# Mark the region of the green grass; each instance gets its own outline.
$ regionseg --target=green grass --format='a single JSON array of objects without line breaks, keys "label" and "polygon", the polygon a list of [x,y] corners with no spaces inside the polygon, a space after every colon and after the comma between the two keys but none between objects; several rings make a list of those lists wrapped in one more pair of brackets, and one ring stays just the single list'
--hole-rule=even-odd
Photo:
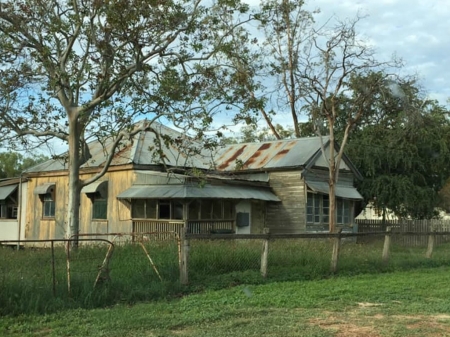
[{"label": "green grass", "polygon": [[[26,249],[19,251],[4,248],[0,249],[0,316],[18,316],[22,314],[47,314],[70,309],[92,309],[123,304],[132,305],[142,301],[153,301],[170,300],[195,293],[232,288],[242,285],[250,286],[269,285],[282,282],[309,281],[321,281],[327,279],[335,279],[336,275],[330,274],[330,264],[332,243],[328,240],[275,240],[270,242],[268,278],[263,279],[260,274],[260,257],[262,242],[253,240],[209,241],[191,240],[189,267],[190,286],[179,285],[178,250],[176,243],[146,242],[146,248],[163,281],[161,281],[140,245],[117,245],[109,266],[109,276],[94,289],[93,285],[107,250],[107,245],[83,247],[71,253],[70,273],[71,289],[69,294],[67,286],[66,257],[64,249],[58,247],[55,251],[55,296],[53,292],[51,255],[49,249]],[[425,259],[425,247],[409,248],[393,245],[389,264],[381,260],[382,242],[362,245],[346,241],[341,248],[338,277],[360,277],[414,270],[430,271],[450,265],[450,245],[442,245],[437,247],[432,259]]]},{"label": "green grass", "polygon": [[348,276],[334,276],[327,279],[314,281],[274,282],[258,285],[243,285],[223,290],[207,290],[202,293],[188,295],[178,299],[160,300],[132,305],[120,304],[101,309],[82,309],[68,310],[46,315],[23,315],[16,317],[3,317],[0,323],[0,336],[118,336],[123,337],[148,336],[307,336],[450,336],[450,286],[450,267],[435,268],[370,275]]}]

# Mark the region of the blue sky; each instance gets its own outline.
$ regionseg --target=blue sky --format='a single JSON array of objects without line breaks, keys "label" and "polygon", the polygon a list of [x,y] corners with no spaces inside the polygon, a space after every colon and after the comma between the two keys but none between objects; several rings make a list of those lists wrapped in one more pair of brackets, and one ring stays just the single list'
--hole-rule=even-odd
[{"label": "blue sky", "polygon": [[[318,27],[329,21],[330,26],[338,19],[342,20],[356,18],[357,14],[364,17],[356,25],[356,30],[360,38],[368,43],[375,51],[375,56],[378,61],[388,61],[395,55],[403,61],[404,66],[399,73],[405,75],[415,75],[418,79],[418,84],[425,98],[438,100],[440,104],[450,107],[447,101],[450,97],[450,1],[445,0],[305,0],[305,8],[310,11],[320,9],[320,13],[314,15]],[[286,126],[293,125],[288,113],[280,112],[273,118],[274,122]],[[257,7],[259,0],[247,0],[250,5]],[[230,128],[236,132],[240,131],[241,125]],[[306,120],[306,116],[301,116],[299,120]]]},{"label": "blue sky", "polygon": [[[450,1],[446,0],[312,0],[306,0],[306,9],[313,10],[319,7],[320,13],[315,16],[317,23],[324,22],[334,16],[341,19],[354,18],[358,13],[367,16],[357,24],[357,30],[361,37],[374,47],[378,60],[387,60],[394,54],[403,59],[405,66],[403,72],[411,75],[416,74],[420,80],[419,84],[428,98],[436,99],[443,105],[448,105],[447,101],[450,97]],[[282,125],[289,120],[286,115],[280,114],[274,120]],[[66,147],[59,141],[55,141],[54,146],[57,153],[63,151]],[[228,116],[222,115],[217,117],[217,124],[225,123]],[[253,5],[257,5],[260,0],[246,0]],[[231,129],[239,132],[240,126]],[[48,152],[44,148],[42,152]]]},{"label": "blue sky", "polygon": [[357,26],[357,30],[361,36],[373,46],[380,60],[387,59],[394,53],[404,61],[405,65],[404,72],[408,74],[417,74],[420,80],[420,84],[428,98],[437,99],[442,105],[447,105],[447,100],[450,96],[450,1],[445,0],[320,0],[307,1],[307,9],[320,8],[321,12],[315,19],[319,21],[324,20],[334,15],[340,18],[354,18],[358,12],[366,16]]}]

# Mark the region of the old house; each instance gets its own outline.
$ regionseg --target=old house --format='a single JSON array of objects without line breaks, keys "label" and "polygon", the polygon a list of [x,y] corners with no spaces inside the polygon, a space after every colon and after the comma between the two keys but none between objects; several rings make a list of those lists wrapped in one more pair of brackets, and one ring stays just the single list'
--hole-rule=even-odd
[{"label": "old house", "polygon": [[[4,179],[0,180],[0,240],[18,240],[26,238],[23,226],[18,226],[21,222],[21,218],[25,216],[26,204],[27,200],[25,196],[27,189],[27,183],[26,179],[20,178],[15,178],[11,179]],[[19,190],[23,190],[24,194],[20,195]],[[20,197],[22,201],[18,201]],[[20,209],[22,213],[19,213]]]},{"label": "old house", "polygon": [[[191,233],[227,232],[238,233],[261,233],[266,226],[273,232],[283,232],[292,233],[327,229],[329,205],[326,156],[322,154],[320,138],[305,138],[257,143],[228,145],[213,152],[203,148],[184,135],[161,125],[156,125],[157,132],[142,132],[120,148],[106,174],[99,180],[81,189],[80,233],[180,232],[185,225]],[[21,221],[22,233],[26,239],[62,238],[66,236],[67,196],[68,181],[67,164],[62,157],[37,165],[23,174],[27,181],[26,188],[18,193],[23,196]],[[339,182],[336,191],[338,208],[336,214],[338,225],[351,226],[354,219],[354,204],[362,198],[353,186],[353,182],[359,173],[345,156],[340,168]],[[99,171],[105,162],[105,150],[99,142],[89,144],[91,157],[81,168],[81,178],[85,179]],[[154,156],[156,147],[163,153],[162,160]],[[176,141],[169,144],[160,140],[167,136]],[[328,146],[328,139],[323,137],[325,151]]]}]

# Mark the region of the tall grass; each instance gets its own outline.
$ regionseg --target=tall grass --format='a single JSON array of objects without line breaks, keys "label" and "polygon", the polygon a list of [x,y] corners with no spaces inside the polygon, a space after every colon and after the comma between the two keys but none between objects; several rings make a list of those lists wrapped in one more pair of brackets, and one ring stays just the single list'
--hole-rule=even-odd
[{"label": "tall grass", "polygon": [[[71,252],[70,263],[70,293],[68,289],[65,250],[61,247],[55,249],[55,282],[53,286],[51,249],[35,249],[27,248],[19,251],[0,247],[0,315],[16,315],[24,313],[46,313],[69,308],[89,308],[109,306],[118,303],[130,303],[181,296],[187,293],[207,289],[216,289],[243,284],[252,284],[296,280],[316,280],[335,276],[329,273],[332,243],[328,240],[311,240],[292,239],[270,241],[269,248],[268,276],[265,280],[259,275],[262,241],[258,240],[205,241],[201,240],[191,240],[189,263],[190,287],[179,285],[178,249],[176,242],[147,242],[145,246],[159,275],[157,274],[143,249],[138,244],[125,244],[116,246],[109,267],[109,273],[102,274],[101,282],[94,288],[94,284],[108,247],[104,246],[83,246]],[[360,245],[353,242],[344,242],[341,248],[338,275],[351,275],[390,272],[415,268],[431,268],[450,264],[449,252],[450,245],[442,245],[437,247],[432,259],[425,259],[425,247],[409,248],[393,245],[389,263],[383,263],[381,258],[382,242]]]}]

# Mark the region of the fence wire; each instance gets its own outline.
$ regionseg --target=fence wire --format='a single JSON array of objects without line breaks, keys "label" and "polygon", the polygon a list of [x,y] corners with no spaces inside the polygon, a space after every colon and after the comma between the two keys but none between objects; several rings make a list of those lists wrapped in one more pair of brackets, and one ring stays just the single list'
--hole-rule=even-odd
[{"label": "fence wire", "polygon": [[[59,244],[48,242],[41,248],[26,246],[18,251],[15,246],[8,247],[0,245],[0,315],[33,311],[42,312],[67,308],[67,303],[76,307],[91,307],[122,302],[133,302],[183,294],[188,288],[181,284],[182,245],[176,234],[170,240],[162,240],[156,233],[122,234],[117,236],[113,243],[99,239],[79,239],[90,240],[89,244],[82,242],[78,248],[70,250],[69,257],[63,242]],[[242,284],[253,284],[275,281],[319,280],[332,275],[330,269],[332,254],[336,240],[320,236],[310,238],[265,236],[247,238],[230,235],[226,237],[204,238],[189,235],[187,269],[190,289],[224,287]],[[386,252],[386,235],[378,233],[374,242],[361,243],[354,237],[342,236],[339,247],[338,273],[344,275],[365,274],[444,266],[450,266],[450,243],[442,243],[435,246],[431,257],[427,256],[428,246],[405,246],[401,240],[392,240]],[[112,243],[115,247],[109,255]]]}]

